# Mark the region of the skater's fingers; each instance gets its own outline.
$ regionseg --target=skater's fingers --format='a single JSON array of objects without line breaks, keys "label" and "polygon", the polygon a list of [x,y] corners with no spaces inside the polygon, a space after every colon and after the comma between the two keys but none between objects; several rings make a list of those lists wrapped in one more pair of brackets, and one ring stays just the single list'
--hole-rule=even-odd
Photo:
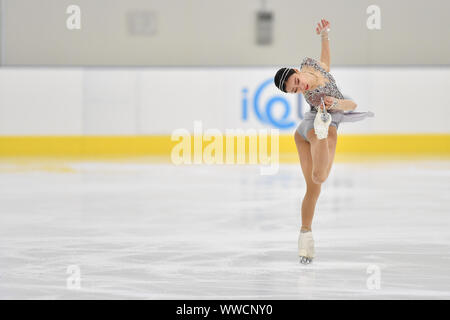
[{"label": "skater's fingers", "polygon": [[330,96],[325,96],[324,101],[326,105],[331,105],[334,101],[335,98],[334,98]]}]

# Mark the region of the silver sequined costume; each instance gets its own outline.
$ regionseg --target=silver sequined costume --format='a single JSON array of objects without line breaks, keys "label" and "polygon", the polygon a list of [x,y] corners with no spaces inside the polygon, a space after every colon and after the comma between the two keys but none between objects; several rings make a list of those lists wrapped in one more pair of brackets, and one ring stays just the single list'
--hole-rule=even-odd
[{"label": "silver sequined costume", "polygon": [[[313,123],[317,112],[317,108],[321,103],[321,97],[330,96],[339,99],[345,99],[344,97],[337,87],[334,77],[330,73],[323,69],[321,65],[314,59],[307,57],[301,62],[301,68],[306,65],[312,67],[321,72],[324,77],[329,80],[326,84],[305,92],[304,95],[305,99],[312,109],[304,114],[304,118],[296,129],[303,138],[308,141],[306,135],[308,131],[314,127]],[[353,122],[362,120],[368,117],[372,117],[375,115],[371,112],[353,112],[355,111],[346,112],[339,110],[328,110],[332,117],[332,121],[330,125],[332,125],[338,128],[340,122]]]}]

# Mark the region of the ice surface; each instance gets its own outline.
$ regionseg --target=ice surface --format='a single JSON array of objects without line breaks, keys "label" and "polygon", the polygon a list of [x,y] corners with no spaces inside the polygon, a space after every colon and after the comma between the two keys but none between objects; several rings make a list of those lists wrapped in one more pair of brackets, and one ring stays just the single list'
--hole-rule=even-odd
[{"label": "ice surface", "polygon": [[[278,175],[262,176],[258,166],[180,166],[138,163],[128,164],[72,162],[59,169],[56,164],[31,170],[2,163],[0,169],[0,298],[7,299],[313,299],[387,299],[450,298],[450,203],[449,198],[450,162],[421,161],[406,163],[335,163],[317,204],[313,229],[316,246],[316,259],[312,265],[305,266],[298,263],[297,240],[300,224],[300,207],[306,186],[299,165],[281,165]],[[81,289],[67,288],[68,269],[72,265],[79,266],[81,273]],[[367,284],[374,275],[367,272],[379,269],[380,289]]]}]

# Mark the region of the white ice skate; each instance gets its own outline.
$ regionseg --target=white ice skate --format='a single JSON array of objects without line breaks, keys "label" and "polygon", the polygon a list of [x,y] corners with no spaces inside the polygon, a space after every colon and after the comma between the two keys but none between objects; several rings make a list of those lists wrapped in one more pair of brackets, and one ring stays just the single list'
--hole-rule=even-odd
[{"label": "white ice skate", "polygon": [[298,252],[300,259],[300,263],[304,264],[308,264],[311,263],[314,257],[314,242],[311,230],[307,232],[300,232],[300,234],[298,240]]},{"label": "white ice skate", "polygon": [[319,106],[318,109],[314,122],[314,127],[315,133],[318,139],[322,139],[327,138],[328,134],[328,129],[330,124],[332,120],[331,114],[327,112],[323,99],[324,98],[321,98],[323,109]]}]

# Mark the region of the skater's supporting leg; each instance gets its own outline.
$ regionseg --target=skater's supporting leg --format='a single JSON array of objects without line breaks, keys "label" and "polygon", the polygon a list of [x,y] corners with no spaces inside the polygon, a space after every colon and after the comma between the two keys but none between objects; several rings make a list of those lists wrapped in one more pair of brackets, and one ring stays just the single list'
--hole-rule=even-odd
[{"label": "skater's supporting leg", "polygon": [[311,230],[311,227],[316,203],[319,197],[321,189],[321,184],[316,184],[312,179],[312,159],[310,147],[310,143],[304,140],[297,131],[295,134],[295,140],[300,161],[302,170],[307,186],[306,193],[302,202],[301,214],[302,220],[302,230],[304,231]]}]

